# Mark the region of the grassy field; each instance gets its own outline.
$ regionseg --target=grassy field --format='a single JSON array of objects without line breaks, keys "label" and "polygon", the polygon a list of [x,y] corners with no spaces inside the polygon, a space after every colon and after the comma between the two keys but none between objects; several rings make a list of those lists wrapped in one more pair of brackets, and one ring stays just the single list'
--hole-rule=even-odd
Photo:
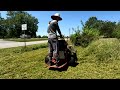
[{"label": "grassy field", "polygon": [[64,71],[60,72],[61,71],[48,70],[44,62],[44,58],[48,51],[48,49],[47,44],[43,45],[36,45],[28,46],[26,51],[24,51],[23,47],[20,47],[8,49],[0,49],[0,78],[11,79],[53,79],[111,79],[116,78],[114,79],[120,78],[120,44],[119,40],[115,39],[101,39],[91,43],[88,47],[84,48],[80,47],[75,47],[75,48],[77,51],[78,62],[79,64],[75,67],[73,67],[69,66],[67,70],[68,71]]},{"label": "grassy field", "polygon": [[[33,38],[29,39],[25,39],[26,42],[35,41],[47,40],[49,38]],[[7,39],[3,39],[9,41],[10,41],[23,42],[24,42],[24,39],[18,38],[11,38]]]}]

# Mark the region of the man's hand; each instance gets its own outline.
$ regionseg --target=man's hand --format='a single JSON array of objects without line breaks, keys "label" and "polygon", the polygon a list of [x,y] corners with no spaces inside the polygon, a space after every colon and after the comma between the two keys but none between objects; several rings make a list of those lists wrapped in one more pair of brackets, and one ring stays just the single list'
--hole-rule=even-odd
[{"label": "man's hand", "polygon": [[60,34],[60,38],[63,38],[62,34],[61,36]]}]

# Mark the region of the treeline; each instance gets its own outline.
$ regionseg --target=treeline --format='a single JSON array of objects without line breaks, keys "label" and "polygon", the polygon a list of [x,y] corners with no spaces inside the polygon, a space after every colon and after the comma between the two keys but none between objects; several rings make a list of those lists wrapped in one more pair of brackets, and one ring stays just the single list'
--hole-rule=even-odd
[{"label": "treeline", "polygon": [[85,47],[88,46],[89,43],[94,40],[98,39],[99,37],[108,38],[118,38],[119,40],[120,36],[120,22],[116,23],[118,22],[105,21],[101,20],[99,20],[95,17],[90,17],[85,23],[85,25],[81,20],[82,27],[83,25],[82,30],[79,30],[79,28],[77,29],[73,28],[73,29],[75,32],[75,34],[73,34],[70,36],[70,40],[75,44],[73,45],[80,45]]},{"label": "treeline", "polygon": [[42,35],[38,35],[37,38],[48,38],[48,36],[46,35],[40,36]]},{"label": "treeline", "polygon": [[27,24],[27,30],[25,32],[26,35],[29,35],[34,38],[35,36],[36,38],[36,33],[38,29],[38,25],[37,24],[39,23],[37,18],[34,17],[30,14],[26,12],[22,11],[7,11],[7,15],[6,19],[1,17],[1,14],[0,17],[0,38],[19,38],[20,36],[20,35],[24,34],[24,33],[21,28],[22,23],[23,24]]}]

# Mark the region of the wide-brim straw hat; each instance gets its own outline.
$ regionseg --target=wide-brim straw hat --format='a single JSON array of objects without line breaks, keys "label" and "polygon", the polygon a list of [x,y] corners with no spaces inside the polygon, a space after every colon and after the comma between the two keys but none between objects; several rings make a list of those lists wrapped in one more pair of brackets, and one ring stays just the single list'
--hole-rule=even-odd
[{"label": "wide-brim straw hat", "polygon": [[50,17],[54,20],[56,20],[56,17],[58,17],[60,21],[61,20],[63,19],[61,18],[59,13],[57,13],[53,15]]}]

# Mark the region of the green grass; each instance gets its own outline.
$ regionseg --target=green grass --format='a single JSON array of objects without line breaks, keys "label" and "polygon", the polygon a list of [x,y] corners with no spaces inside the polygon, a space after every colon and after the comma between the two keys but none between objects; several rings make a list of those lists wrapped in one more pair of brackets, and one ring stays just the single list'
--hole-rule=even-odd
[{"label": "green grass", "polygon": [[27,41],[25,42],[35,41],[48,40],[48,38],[37,38],[25,39],[26,40],[19,38],[8,38],[10,39],[5,39],[3,40],[11,41],[22,42]]},{"label": "green grass", "polygon": [[48,53],[48,49],[47,44],[43,45],[44,46],[36,45],[28,46],[26,51],[23,50],[23,47],[12,48],[8,49],[0,49],[0,78],[11,79],[34,79],[115,79],[120,78],[120,44],[119,40],[115,39],[101,39],[91,43],[88,47],[84,48],[80,47],[75,47],[75,48],[77,51],[78,62],[79,64],[75,67],[70,67],[65,71],[60,72],[58,71],[48,70],[44,62],[44,58],[47,53]]}]

